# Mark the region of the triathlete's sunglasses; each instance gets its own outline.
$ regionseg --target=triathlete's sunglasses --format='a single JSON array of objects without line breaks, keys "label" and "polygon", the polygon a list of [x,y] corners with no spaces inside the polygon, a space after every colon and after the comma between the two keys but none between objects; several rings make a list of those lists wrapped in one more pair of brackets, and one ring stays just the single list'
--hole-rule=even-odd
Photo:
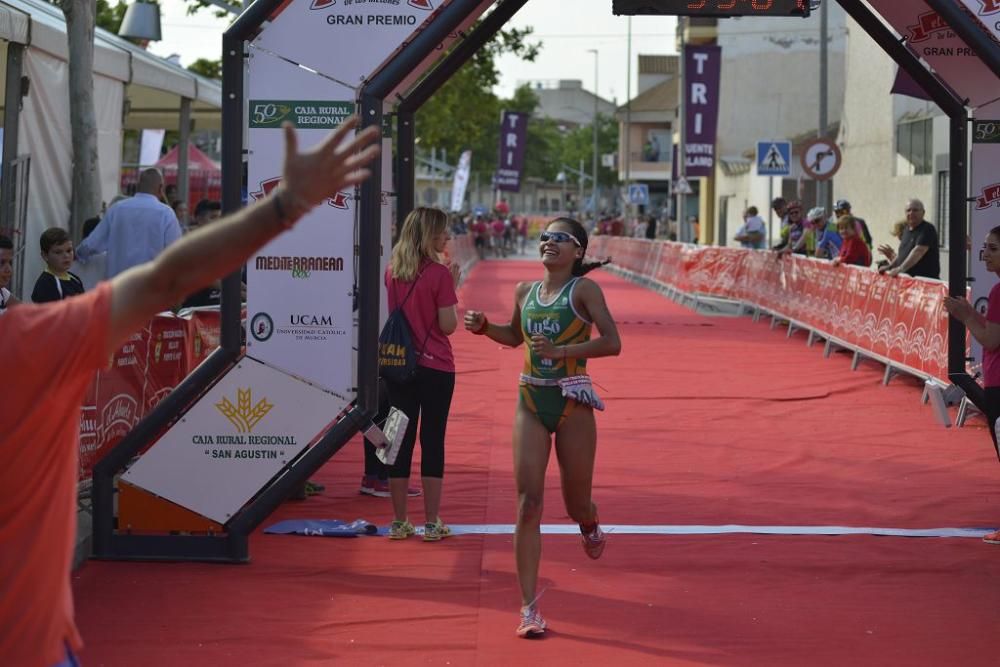
[{"label": "triathlete's sunglasses", "polygon": [[550,241],[558,243],[571,242],[577,246],[582,247],[578,239],[570,233],[559,231],[550,232],[546,231],[540,234],[539,239],[540,243],[548,242]]}]

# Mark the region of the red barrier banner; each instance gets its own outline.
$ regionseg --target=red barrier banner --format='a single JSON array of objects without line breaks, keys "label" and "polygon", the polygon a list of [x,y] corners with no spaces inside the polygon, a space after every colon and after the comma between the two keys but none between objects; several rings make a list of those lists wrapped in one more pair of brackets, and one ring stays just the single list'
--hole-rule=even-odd
[{"label": "red barrier banner", "polygon": [[745,301],[855,346],[859,349],[931,377],[947,380],[947,314],[942,307],[948,289],[944,282],[904,277],[891,278],[861,267],[835,266],[826,261],[765,251],[718,247],[706,247],[619,237],[595,236],[587,253],[594,258],[613,257],[614,264],[639,275],[686,292]]},{"label": "red barrier banner", "polygon": [[190,322],[189,329],[189,335],[186,339],[186,350],[188,357],[188,371],[192,370],[202,363],[220,344],[221,330],[221,321],[219,309],[193,310],[188,316]]},{"label": "red barrier banner", "polygon": [[[139,421],[145,413],[144,391],[149,338],[149,328],[133,333],[112,355],[109,367],[97,373],[95,407],[97,435],[93,450],[89,454],[91,465],[117,444]],[[89,476],[90,470],[80,470]]]}]

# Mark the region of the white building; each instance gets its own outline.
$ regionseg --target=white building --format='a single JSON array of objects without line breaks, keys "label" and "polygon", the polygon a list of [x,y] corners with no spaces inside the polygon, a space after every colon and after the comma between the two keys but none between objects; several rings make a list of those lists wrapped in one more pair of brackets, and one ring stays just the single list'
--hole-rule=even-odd
[{"label": "white building", "polygon": [[[854,213],[866,219],[876,245],[886,243],[895,246],[899,242],[889,235],[892,224],[905,218],[904,211],[907,199],[916,197],[924,202],[927,219],[936,224],[943,247],[947,247],[948,199],[948,120],[933,103],[890,93],[896,74],[897,66],[861,27],[851,20],[848,27],[847,75],[842,124],[839,141],[844,160],[834,186],[835,197],[851,200]],[[942,248],[942,266],[946,265],[946,252]]]},{"label": "white building", "polygon": [[582,80],[538,80],[536,81],[520,82],[530,85],[532,92],[539,98],[539,104],[534,112],[534,116],[553,119],[567,130],[582,126],[589,126],[594,122],[595,102],[597,114],[608,116],[614,113],[616,105],[584,89]]},{"label": "white building", "polygon": [[[816,11],[808,18],[749,17],[719,20],[716,39],[722,50],[721,82],[714,206],[715,242],[724,245],[739,245],[732,239],[742,222],[742,211],[753,204],[767,220],[771,197],[783,196],[788,199],[801,199],[807,207],[815,205],[815,183],[804,179],[797,155],[793,154],[790,177],[757,177],[755,155],[757,141],[791,140],[800,148],[809,136],[815,134],[819,123],[820,14]],[[831,4],[829,8],[828,39],[828,131],[835,132],[844,104],[847,51],[847,16],[839,5]]]}]

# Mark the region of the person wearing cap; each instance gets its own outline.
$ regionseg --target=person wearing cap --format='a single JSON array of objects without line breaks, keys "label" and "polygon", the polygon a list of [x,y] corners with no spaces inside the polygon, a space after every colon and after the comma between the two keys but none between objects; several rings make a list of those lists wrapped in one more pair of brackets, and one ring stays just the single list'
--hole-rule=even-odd
[{"label": "person wearing cap", "polygon": [[835,227],[838,220],[844,216],[851,216],[857,228],[857,234],[865,243],[868,247],[870,252],[873,248],[873,243],[871,234],[865,220],[852,214],[852,205],[847,199],[838,199],[834,205],[834,214],[830,221]]},{"label": "person wearing cap", "polygon": [[826,220],[825,207],[812,208],[806,218],[814,225],[813,233],[815,240],[815,249],[812,256],[822,259],[834,259],[839,255],[842,240],[835,223]]},{"label": "person wearing cap", "polygon": [[804,254],[803,238],[805,229],[802,216],[803,212],[802,204],[798,201],[789,202],[785,209],[787,224],[783,221],[780,233],[781,240],[772,248],[786,254],[793,252]]}]

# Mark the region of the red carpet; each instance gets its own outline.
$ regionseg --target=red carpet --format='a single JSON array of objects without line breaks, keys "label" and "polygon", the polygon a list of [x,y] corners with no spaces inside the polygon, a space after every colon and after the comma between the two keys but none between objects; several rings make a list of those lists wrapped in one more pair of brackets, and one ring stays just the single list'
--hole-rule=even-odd
[{"label": "red carpet", "polygon": [[[735,535],[613,535],[601,561],[587,560],[575,535],[544,537],[541,607],[552,629],[550,637],[532,642],[515,639],[518,600],[510,535],[460,536],[436,545],[371,538],[348,539],[255,535],[250,566],[90,562],[74,576],[78,620],[87,645],[81,657],[85,665],[511,665],[915,665],[996,665],[993,635],[1000,622],[1000,549],[973,539]],[[820,349],[748,319],[705,318],[606,273],[596,272],[623,335],[623,356],[589,364],[609,409],[601,415],[595,497],[607,524],[728,524],[912,527],[990,527],[1000,523],[1000,470],[983,426],[943,429],[919,401],[920,385],[903,377],[882,388],[880,367],[865,365],[852,374],[849,354],[823,359]],[[517,374],[523,354],[458,331],[453,338],[460,370],[449,429],[443,518],[450,523],[512,523],[514,503],[509,446]],[[290,518],[364,518],[383,524],[390,518],[389,501],[358,496],[361,449],[353,442],[317,476],[328,488],[322,496],[286,504],[269,522]],[[514,283],[541,276],[538,264],[512,261],[480,264],[462,290],[460,308],[484,309],[493,320],[509,318]],[[565,523],[553,461],[547,490],[546,523]],[[410,517],[423,521],[422,505],[414,499]]]}]

